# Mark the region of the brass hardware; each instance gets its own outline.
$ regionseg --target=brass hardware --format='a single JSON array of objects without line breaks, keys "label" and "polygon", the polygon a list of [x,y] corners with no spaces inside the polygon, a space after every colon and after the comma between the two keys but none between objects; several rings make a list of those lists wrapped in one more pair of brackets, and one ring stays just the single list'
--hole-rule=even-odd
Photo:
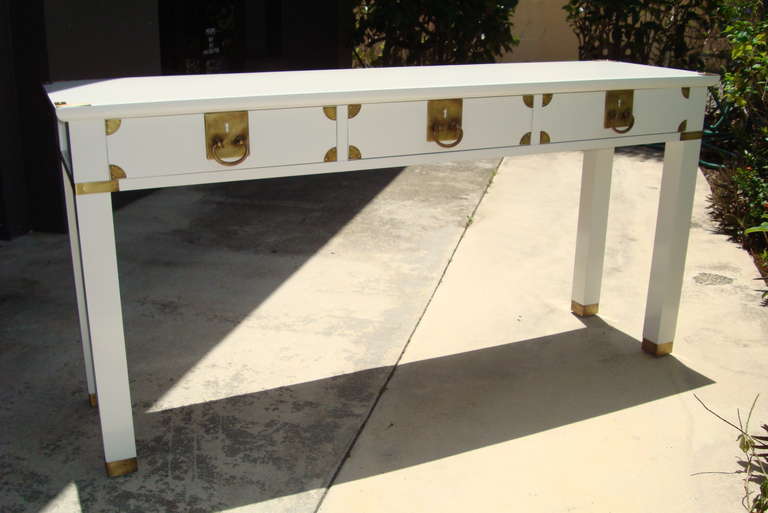
[{"label": "brass hardware", "polygon": [[551,93],[547,93],[543,95],[543,107],[545,107],[550,103],[553,98],[553,94]]},{"label": "brass hardware", "polygon": [[96,394],[89,394],[89,405],[94,408],[97,407],[98,403],[97,402],[97,398]]},{"label": "brass hardware", "polygon": [[692,131],[688,132],[682,132],[680,135],[680,140],[683,141],[702,139],[703,137],[703,131]]},{"label": "brass hardware", "polygon": [[337,160],[337,148],[334,146],[327,151],[324,157],[324,162],[332,162]]},{"label": "brass hardware", "polygon": [[532,134],[531,132],[526,132],[521,138],[519,144],[522,145],[529,145],[531,144]]},{"label": "brass hardware", "polygon": [[544,131],[540,131],[540,138],[539,143],[542,144],[548,144],[552,141],[548,133]]},{"label": "brass hardware", "polygon": [[634,90],[615,90],[615,91],[606,91],[605,106],[604,128],[609,128],[620,134],[627,133],[633,128],[635,121],[633,113],[633,102]]},{"label": "brass hardware", "polygon": [[534,96],[532,95],[524,95],[523,97],[523,101],[525,105],[529,108],[533,108],[534,102]]},{"label": "brass hardware", "polygon": [[349,145],[348,152],[348,159],[351,160],[358,160],[362,158],[360,150],[355,146],[353,145]]},{"label": "brass hardware", "polygon": [[677,131],[680,132],[685,132],[687,127],[687,120],[683,120],[679,125]]},{"label": "brass hardware", "polygon": [[443,148],[449,148],[457,146],[461,141],[463,137],[462,123],[463,99],[444,99],[442,100],[432,100],[428,101],[427,115],[427,141],[433,141]]},{"label": "brass hardware", "polygon": [[57,107],[59,107],[67,105],[67,102],[65,101],[56,101],[58,102],[54,102],[54,106]]},{"label": "brass hardware", "polygon": [[657,356],[663,356],[671,353],[673,349],[673,342],[670,342],[658,344],[650,341],[646,339],[643,339],[641,347],[643,351],[652,355]]},{"label": "brass hardware", "polygon": [[681,90],[683,96],[687,99],[690,97],[690,87],[682,87]]},{"label": "brass hardware", "polygon": [[[204,116],[206,151],[206,159],[215,160],[220,164],[226,166],[233,166],[241,163],[250,155],[248,111],[233,111],[229,112],[207,113]],[[235,157],[235,161],[227,161],[223,159]]]},{"label": "brass hardware", "polygon": [[115,192],[119,191],[119,185],[118,180],[115,179],[111,180],[79,183],[75,184],[75,190],[77,195],[100,193]]},{"label": "brass hardware", "polygon": [[119,129],[121,125],[121,119],[105,119],[105,131],[106,135],[111,135],[115,133]]},{"label": "brass hardware", "polygon": [[108,477],[116,477],[135,472],[138,468],[136,457],[104,463]]},{"label": "brass hardware", "polygon": [[54,102],[54,106],[58,108],[59,107],[74,107],[91,106],[92,104],[85,103],[73,104],[69,104],[65,101],[57,101],[59,102]]},{"label": "brass hardware", "polygon": [[120,167],[116,165],[110,164],[109,166],[110,176],[113,180],[122,179],[122,178],[126,178],[127,176],[124,170]]},{"label": "brass hardware", "polygon": [[571,301],[571,312],[580,317],[584,317],[593,316],[597,314],[599,310],[599,304],[583,305],[575,301]]},{"label": "brass hardware", "polygon": [[[347,107],[347,116],[349,120],[354,117],[360,112],[361,108],[361,104],[348,104]],[[328,119],[333,120],[337,119],[337,106],[324,106],[323,109],[324,113]]]}]

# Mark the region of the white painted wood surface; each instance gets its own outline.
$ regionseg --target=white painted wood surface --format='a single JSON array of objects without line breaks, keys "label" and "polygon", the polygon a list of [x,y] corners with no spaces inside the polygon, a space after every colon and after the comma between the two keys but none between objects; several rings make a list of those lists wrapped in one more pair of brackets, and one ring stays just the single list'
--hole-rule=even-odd
[{"label": "white painted wood surface", "polygon": [[452,148],[442,148],[435,142],[427,140],[427,101],[389,103],[363,104],[358,115],[349,120],[349,143],[359,148],[363,159],[413,154],[450,152],[471,149],[518,146],[522,136],[531,129],[532,109],[525,106],[521,96],[487,98],[470,98],[463,101],[462,123],[463,137],[460,143]]},{"label": "white painted wood surface", "polygon": [[[620,134],[609,128],[604,128],[605,91],[577,93],[555,94],[550,104],[537,112],[539,128],[549,134],[552,142],[561,142],[635,135],[675,132],[682,121],[692,120],[691,126],[695,125],[702,112],[701,103],[687,99],[683,95],[681,89],[663,89],[637,90],[634,94],[634,126],[625,134]],[[686,130],[696,130],[701,128],[689,128]]]},{"label": "white painted wood surface", "polygon": [[[94,373],[106,463],[137,457],[136,453],[121,305],[111,198],[109,193],[76,195],[75,202],[87,321],[90,336]],[[107,168],[103,123],[96,120],[74,122],[70,128],[70,140],[72,144],[72,160],[77,174],[92,176]],[[99,130],[94,129],[93,124],[98,125]]]},{"label": "white painted wood surface", "polygon": [[689,235],[690,223],[701,142],[700,140],[670,142],[666,144],[651,270],[643,333],[643,338],[658,345],[665,344],[673,341],[675,335]]},{"label": "white painted wood surface", "polygon": [[64,120],[167,115],[219,111],[423,100],[437,98],[459,98],[505,96],[530,94],[628,89],[702,87],[716,85],[717,77],[694,72],[609,61],[583,61],[579,62],[507,63],[472,65],[301,71],[289,72],[145,77],[57,83],[46,86],[51,102],[67,102],[57,110],[58,118]]},{"label": "white painted wood surface", "polygon": [[[227,171],[233,169],[207,159],[203,113],[178,116],[130,118],[122,120],[120,128],[106,138],[109,163],[119,166],[132,178],[209,171]],[[250,155],[239,167],[263,167],[323,162],[326,151],[336,145],[336,123],[325,116],[321,107],[262,110],[248,112]]]},{"label": "white painted wood surface", "polygon": [[602,279],[611,182],[612,167],[614,148],[584,151],[577,229],[577,234],[572,295],[572,300],[583,306],[595,305],[599,303]]}]

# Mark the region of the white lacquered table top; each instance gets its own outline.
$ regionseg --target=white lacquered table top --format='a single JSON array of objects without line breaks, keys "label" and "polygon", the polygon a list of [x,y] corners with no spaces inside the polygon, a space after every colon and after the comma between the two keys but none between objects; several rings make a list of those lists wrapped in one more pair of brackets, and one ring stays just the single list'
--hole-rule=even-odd
[{"label": "white lacquered table top", "polygon": [[432,98],[475,97],[629,89],[680,87],[702,87],[715,85],[719,77],[696,72],[611,61],[573,61],[565,62],[511,63],[439,66],[353,69],[173,76],[136,77],[87,81],[57,82],[46,86],[51,103],[67,102],[56,110],[62,121],[140,116],[156,116],[202,112],[396,101],[423,100]]}]

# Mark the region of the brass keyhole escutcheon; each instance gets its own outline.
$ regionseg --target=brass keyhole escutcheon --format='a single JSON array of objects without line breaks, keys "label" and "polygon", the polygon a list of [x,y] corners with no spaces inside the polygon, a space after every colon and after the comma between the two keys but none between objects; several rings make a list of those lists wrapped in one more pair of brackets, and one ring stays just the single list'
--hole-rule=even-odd
[{"label": "brass keyhole escutcheon", "polygon": [[427,106],[427,141],[432,141],[444,148],[450,148],[458,145],[461,141],[463,137],[462,121],[463,99],[451,99],[429,100]]},{"label": "brass keyhole escutcheon", "polygon": [[231,112],[206,113],[204,116],[205,130],[206,159],[215,160],[220,164],[226,166],[232,166],[242,163],[250,155],[248,111],[235,111]]}]

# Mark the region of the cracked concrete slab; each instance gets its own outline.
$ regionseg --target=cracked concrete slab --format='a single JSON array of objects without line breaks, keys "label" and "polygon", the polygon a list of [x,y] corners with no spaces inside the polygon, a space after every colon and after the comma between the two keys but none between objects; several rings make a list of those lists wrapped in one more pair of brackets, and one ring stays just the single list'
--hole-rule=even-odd
[{"label": "cracked concrete slab", "polygon": [[0,509],[4,512],[129,512],[166,511],[311,512],[318,503],[418,320],[494,170],[497,160],[161,190],[116,212],[119,266],[139,463],[138,473],[112,480],[105,477],[97,413],[87,403],[67,237],[35,233],[0,245],[0,454]]}]

